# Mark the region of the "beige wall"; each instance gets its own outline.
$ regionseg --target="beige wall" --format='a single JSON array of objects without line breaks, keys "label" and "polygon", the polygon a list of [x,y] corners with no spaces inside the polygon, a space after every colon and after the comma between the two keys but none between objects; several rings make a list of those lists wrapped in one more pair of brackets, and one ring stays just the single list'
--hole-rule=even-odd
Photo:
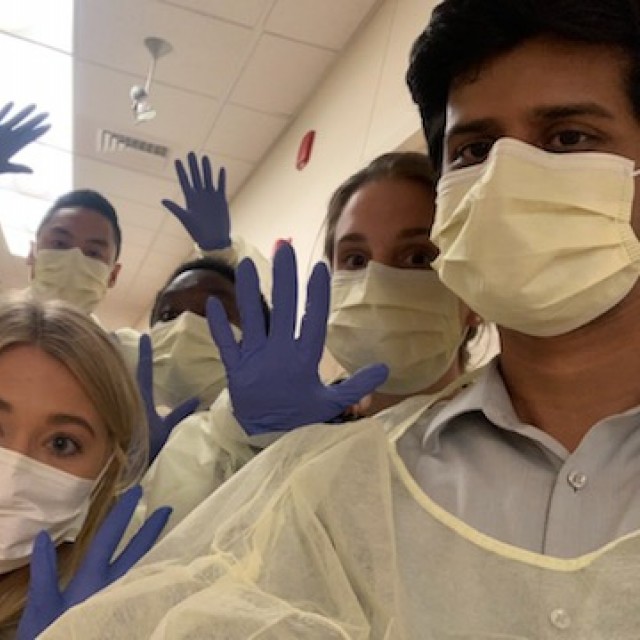
[{"label": "beige wall", "polygon": [[[322,223],[329,195],[339,183],[377,155],[397,148],[410,139],[413,147],[420,125],[417,111],[412,103],[404,79],[411,44],[426,24],[435,2],[431,0],[387,0],[361,31],[335,67],[330,72],[294,123],[273,148],[270,154],[231,203],[233,229],[269,257],[275,239],[290,236],[298,253],[300,271],[305,275],[322,252]],[[300,140],[309,129],[317,131],[311,160],[304,170],[298,171],[294,166]]]}]

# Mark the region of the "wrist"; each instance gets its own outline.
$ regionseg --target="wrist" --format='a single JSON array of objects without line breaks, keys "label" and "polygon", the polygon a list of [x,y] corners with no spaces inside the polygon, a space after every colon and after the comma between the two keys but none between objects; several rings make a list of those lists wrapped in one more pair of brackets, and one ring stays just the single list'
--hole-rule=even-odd
[{"label": "wrist", "polygon": [[232,243],[231,238],[229,237],[225,239],[218,239],[207,242],[197,242],[197,245],[201,251],[205,252],[214,251],[218,251],[226,249],[231,247]]}]

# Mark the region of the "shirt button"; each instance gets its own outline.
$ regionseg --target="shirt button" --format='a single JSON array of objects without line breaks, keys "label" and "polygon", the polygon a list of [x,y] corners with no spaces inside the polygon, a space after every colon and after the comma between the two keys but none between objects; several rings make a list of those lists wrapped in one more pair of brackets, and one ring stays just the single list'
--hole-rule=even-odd
[{"label": "shirt button", "polygon": [[561,608],[557,608],[550,612],[549,617],[551,624],[555,627],[560,630],[564,630],[568,629],[571,625],[571,619],[567,611]]},{"label": "shirt button", "polygon": [[587,475],[581,472],[577,471],[572,471],[567,478],[569,485],[576,491],[583,489],[587,483]]}]

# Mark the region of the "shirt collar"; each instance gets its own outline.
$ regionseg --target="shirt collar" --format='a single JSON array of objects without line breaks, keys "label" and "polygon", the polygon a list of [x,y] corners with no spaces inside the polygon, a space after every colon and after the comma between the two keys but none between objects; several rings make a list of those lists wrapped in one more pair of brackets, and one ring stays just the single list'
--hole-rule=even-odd
[{"label": "shirt collar", "polygon": [[[499,356],[497,356],[486,365],[473,384],[464,389],[455,397],[445,403],[439,403],[427,414],[429,423],[422,437],[422,446],[433,445],[443,431],[455,423],[457,417],[470,413],[479,412],[495,427],[517,433],[531,440],[536,441],[562,459],[566,459],[570,453],[552,437],[537,427],[522,422],[517,416],[499,369]],[[616,425],[636,424],[640,405],[617,415],[608,417],[600,422]]]}]

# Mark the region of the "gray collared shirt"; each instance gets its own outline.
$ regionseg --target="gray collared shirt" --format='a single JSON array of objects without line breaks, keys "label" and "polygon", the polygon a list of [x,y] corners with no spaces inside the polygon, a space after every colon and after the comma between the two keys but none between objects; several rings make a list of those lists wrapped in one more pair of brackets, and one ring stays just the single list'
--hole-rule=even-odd
[{"label": "gray collared shirt", "polygon": [[573,557],[590,552],[625,534],[640,529],[640,407],[610,417],[594,425],[574,452],[570,453],[553,438],[536,427],[522,423],[517,417],[494,360],[476,382],[446,404],[436,405],[399,439],[398,451],[416,481],[433,500],[471,526],[502,541],[536,552],[559,557]]}]

